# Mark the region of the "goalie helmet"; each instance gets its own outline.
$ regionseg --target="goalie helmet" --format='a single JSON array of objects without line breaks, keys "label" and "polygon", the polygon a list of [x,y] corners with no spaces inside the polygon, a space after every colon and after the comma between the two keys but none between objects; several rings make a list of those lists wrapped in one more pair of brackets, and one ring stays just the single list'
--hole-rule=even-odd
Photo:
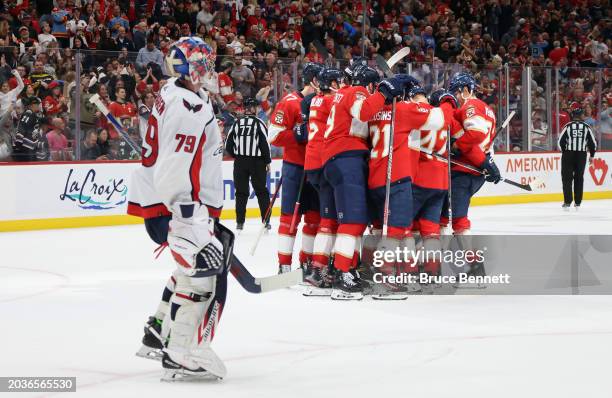
[{"label": "goalie helmet", "polygon": [[201,84],[209,91],[215,89],[214,84],[215,84],[214,73],[216,55],[210,46],[201,39],[197,37],[182,37],[171,46],[169,53],[166,57],[167,72],[172,76],[186,79],[195,85]]}]

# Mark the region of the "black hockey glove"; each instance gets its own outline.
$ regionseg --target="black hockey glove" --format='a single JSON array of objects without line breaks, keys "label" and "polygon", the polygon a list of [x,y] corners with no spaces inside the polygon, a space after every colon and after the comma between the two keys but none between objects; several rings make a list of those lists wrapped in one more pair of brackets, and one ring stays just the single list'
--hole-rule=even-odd
[{"label": "black hockey glove", "polygon": [[488,182],[492,182],[495,184],[499,183],[501,179],[500,171],[494,162],[490,154],[487,154],[485,160],[481,166],[485,171],[485,180]]},{"label": "black hockey glove", "polygon": [[308,122],[310,107],[312,100],[316,94],[314,93],[306,96],[301,100],[300,105],[302,120],[302,121],[307,123]]},{"label": "black hockey glove", "polygon": [[378,86],[378,90],[385,98],[385,103],[391,103],[394,97],[397,97],[403,95],[403,88],[402,79],[395,77],[390,77],[392,78],[387,78],[381,81]]},{"label": "black hockey glove", "polygon": [[459,105],[457,98],[451,93],[443,89],[438,89],[430,94],[429,99],[429,103],[433,106],[438,107],[442,104],[446,102],[450,103],[453,109],[458,109]]},{"label": "black hockey glove", "polygon": [[300,143],[306,143],[308,139],[308,136],[307,125],[304,121],[304,123],[297,124],[294,128],[294,136],[297,142]]}]

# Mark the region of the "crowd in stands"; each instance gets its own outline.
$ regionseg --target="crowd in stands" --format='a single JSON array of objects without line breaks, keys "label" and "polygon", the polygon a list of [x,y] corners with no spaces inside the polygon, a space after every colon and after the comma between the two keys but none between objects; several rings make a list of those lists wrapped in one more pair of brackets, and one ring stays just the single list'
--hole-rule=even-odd
[{"label": "crowd in stands", "polygon": [[[331,0],[300,1],[278,0],[202,0],[1,0],[0,7],[0,161],[11,159],[11,138],[27,103],[34,97],[40,98],[44,114],[40,122],[40,135],[47,140],[49,160],[87,159],[95,160],[139,158],[88,99],[97,93],[134,141],[139,142],[156,95],[168,79],[163,60],[173,41],[182,36],[199,35],[216,50],[219,91],[212,94],[220,122],[226,130],[242,111],[243,98],[254,97],[260,102],[260,116],[265,119],[278,99],[300,85],[301,64],[309,61],[341,66],[362,53],[371,60],[377,52],[387,57],[404,45],[412,48],[405,67],[431,89],[444,84],[450,73],[465,69],[475,73],[480,82],[477,93],[503,115],[514,109],[519,114],[511,124],[511,150],[526,149],[522,137],[523,69],[531,65],[531,129],[550,139],[558,131],[556,109],[559,102],[559,125],[567,122],[569,109],[580,106],[601,136],[612,143],[612,54],[612,8],[607,0],[564,0],[552,1],[488,0],[484,1],[398,0],[367,1],[365,11],[361,1]],[[546,79],[546,67],[551,67],[558,86]],[[497,109],[509,102],[511,109]]]}]

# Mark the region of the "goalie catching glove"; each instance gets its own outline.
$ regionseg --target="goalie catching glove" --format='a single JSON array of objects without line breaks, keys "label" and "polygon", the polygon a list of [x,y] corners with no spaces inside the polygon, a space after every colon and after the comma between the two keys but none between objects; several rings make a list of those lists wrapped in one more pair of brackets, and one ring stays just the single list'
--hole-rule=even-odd
[{"label": "goalie catching glove", "polygon": [[176,203],[172,208],[173,217],[169,224],[168,244],[174,258],[179,265],[179,269],[188,276],[203,277],[219,274],[223,271],[224,264],[223,245],[214,235],[214,220],[209,216],[207,207],[199,203],[191,202],[187,203]]}]

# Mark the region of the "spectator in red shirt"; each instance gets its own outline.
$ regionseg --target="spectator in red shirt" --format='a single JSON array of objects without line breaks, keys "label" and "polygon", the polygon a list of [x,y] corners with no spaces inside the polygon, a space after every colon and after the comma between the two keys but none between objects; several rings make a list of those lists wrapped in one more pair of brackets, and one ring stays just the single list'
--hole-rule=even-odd
[{"label": "spectator in red shirt", "polygon": [[67,106],[68,100],[62,95],[63,82],[61,81],[54,80],[47,87],[50,93],[43,101],[43,107],[47,116],[52,117],[58,116],[63,112],[67,111]]},{"label": "spectator in red shirt", "polygon": [[[127,96],[126,88],[122,87],[118,87],[115,92],[116,100],[109,105],[109,111],[117,120],[121,122],[123,126],[126,130],[134,125],[134,119],[136,116],[136,106],[132,103],[126,100]],[[113,126],[109,126],[109,134],[113,140],[118,137],[118,133]]]},{"label": "spectator in red shirt", "polygon": [[567,57],[569,53],[569,49],[566,47],[561,47],[560,42],[558,41],[554,41],[553,45],[554,49],[550,51],[548,56],[553,66],[557,66],[562,58],[567,58]]},{"label": "spectator in red shirt", "polygon": [[231,61],[225,60],[221,65],[221,71],[218,75],[219,88],[219,92],[224,102],[227,103],[233,99],[234,99],[234,95],[233,82],[230,74],[234,65]]}]

